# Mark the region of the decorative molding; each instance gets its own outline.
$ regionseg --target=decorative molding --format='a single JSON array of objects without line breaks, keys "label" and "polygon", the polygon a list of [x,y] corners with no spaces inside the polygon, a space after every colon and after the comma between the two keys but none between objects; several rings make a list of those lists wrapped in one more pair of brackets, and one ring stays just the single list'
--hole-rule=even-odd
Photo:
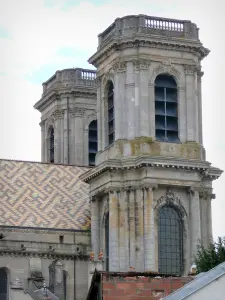
[{"label": "decorative molding", "polygon": [[117,62],[112,66],[113,70],[114,73],[118,73],[125,72],[126,70],[126,62],[124,61],[121,61]]},{"label": "decorative molding", "polygon": [[189,75],[193,76],[197,71],[198,69],[196,65],[184,65],[184,69],[185,75]]},{"label": "decorative molding", "polygon": [[52,114],[52,118],[53,116],[54,120],[63,119],[64,117],[64,110],[56,109],[58,110],[55,110]]},{"label": "decorative molding", "polygon": [[192,53],[196,55],[200,59],[202,59],[209,54],[210,51],[206,48],[201,45],[189,44],[182,45],[179,43],[170,42],[167,38],[167,41],[165,42],[161,39],[157,40],[143,40],[139,41],[129,40],[111,43],[108,47],[106,47],[104,51],[100,51],[102,52],[94,57],[91,62],[93,65],[97,65],[104,61],[112,51],[116,50],[120,50],[121,51],[128,48],[133,48],[137,47],[137,43],[139,47],[148,47],[166,50],[169,50],[181,52]]},{"label": "decorative molding", "polygon": [[155,208],[155,210],[159,210],[162,206],[167,205],[172,205],[178,208],[178,209],[181,214],[182,218],[183,218],[188,215],[187,214],[184,208],[180,199],[176,196],[175,195],[173,191],[169,188],[167,188],[165,195],[161,196],[157,201]]},{"label": "decorative molding", "polygon": [[0,257],[10,256],[13,257],[21,257],[34,258],[32,257],[44,259],[65,260],[75,260],[73,259],[80,260],[88,260],[89,258],[90,257],[86,254],[70,253],[62,253],[44,252],[38,252],[37,254],[36,250],[32,251],[22,251],[24,252],[17,250],[3,250],[5,251],[0,250]]},{"label": "decorative molding", "polygon": [[74,107],[76,108],[71,108],[69,109],[69,113],[71,118],[78,117],[83,117],[85,110],[84,108],[78,108]]},{"label": "decorative molding", "polygon": [[140,59],[135,60],[131,61],[133,62],[134,69],[135,71],[144,70],[148,70],[150,65],[150,60]]},{"label": "decorative molding", "polygon": [[44,120],[40,122],[39,125],[41,127],[41,131],[44,131],[45,129],[45,120]]},{"label": "decorative molding", "polygon": [[78,236],[88,236],[91,234],[87,231],[81,231],[59,230],[55,229],[51,230],[52,229],[31,228],[12,228],[8,227],[8,228],[1,227],[1,232],[11,232],[20,234],[21,233],[29,233],[42,234],[47,235],[45,234],[58,235],[69,235],[74,236],[75,233],[75,237]]},{"label": "decorative molding", "polygon": [[105,92],[105,88],[107,83],[109,82],[107,81],[112,81],[114,85],[114,73],[112,67],[108,72],[103,75],[103,79],[102,80],[104,92]]},{"label": "decorative molding", "polygon": [[180,80],[181,75],[179,71],[173,66],[170,63],[172,62],[166,62],[165,64],[165,61],[159,65],[153,71],[153,73],[150,82],[152,84],[154,84],[155,80],[157,76],[163,73],[167,73],[175,77],[175,80]]}]

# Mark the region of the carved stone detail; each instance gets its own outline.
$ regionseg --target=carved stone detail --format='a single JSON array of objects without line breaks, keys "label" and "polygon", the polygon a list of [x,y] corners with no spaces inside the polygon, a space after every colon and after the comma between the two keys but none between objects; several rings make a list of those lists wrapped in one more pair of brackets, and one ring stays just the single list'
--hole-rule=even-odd
[{"label": "carved stone detail", "polygon": [[85,109],[81,108],[72,108],[69,110],[70,116],[71,118],[78,117],[82,117],[84,115]]},{"label": "carved stone detail", "polygon": [[157,201],[155,208],[155,210],[157,210],[164,205],[172,205],[176,206],[181,214],[182,218],[186,216],[187,214],[184,208],[180,199],[176,196],[175,195],[173,191],[169,188],[168,188],[165,194],[166,195],[161,196]]},{"label": "carved stone detail", "polygon": [[60,110],[58,109],[54,111],[52,115],[54,119],[55,120],[59,119],[63,119],[64,117],[64,110]]},{"label": "carved stone detail", "polygon": [[150,63],[150,61],[149,60],[139,59],[138,60],[134,60],[132,61],[133,63],[134,69],[135,71],[144,70],[148,70]]},{"label": "carved stone detail", "polygon": [[45,127],[45,121],[44,120],[39,123],[39,124],[41,128],[41,131],[44,131]]},{"label": "carved stone detail", "polygon": [[166,63],[164,62],[159,65],[156,69],[154,69],[152,77],[150,83],[153,84],[155,80],[156,77],[162,73],[167,73],[174,76],[175,78],[179,80],[181,75],[180,76],[180,72],[167,61]]},{"label": "carved stone detail", "polygon": [[122,61],[118,62],[117,62],[113,65],[113,69],[114,73],[123,72],[127,71],[126,70],[126,62]]},{"label": "carved stone detail", "polygon": [[184,70],[186,75],[194,75],[195,73],[196,71],[197,73],[197,67],[194,65],[184,65]]}]

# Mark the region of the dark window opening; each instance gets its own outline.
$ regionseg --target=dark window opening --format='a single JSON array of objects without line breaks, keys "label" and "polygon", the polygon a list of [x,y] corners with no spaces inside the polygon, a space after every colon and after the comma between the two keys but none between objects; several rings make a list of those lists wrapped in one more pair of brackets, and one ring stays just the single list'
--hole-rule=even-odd
[{"label": "dark window opening", "polygon": [[54,163],[54,130],[55,129],[51,128],[50,133],[50,163]]},{"label": "dark window opening", "polygon": [[89,137],[88,135],[89,141],[89,166],[95,166],[95,160],[96,154],[98,150],[98,142],[97,125],[97,120],[93,120],[89,125]]},{"label": "dark window opening", "polygon": [[7,274],[6,270],[2,268],[1,270],[0,268],[0,300],[7,300]]},{"label": "dark window opening", "polygon": [[155,131],[157,141],[170,142],[179,142],[178,131],[178,106],[177,89],[177,85],[175,81],[172,76],[166,75],[159,75],[155,81]]},{"label": "dark window opening", "polygon": [[114,108],[114,87],[112,82],[110,82],[108,88],[108,144],[110,145],[114,143],[115,139],[115,125]]},{"label": "dark window opening", "polygon": [[64,236],[59,236],[59,241],[61,245],[64,241]]},{"label": "dark window opening", "polygon": [[106,257],[105,256],[106,266],[106,271],[109,271],[109,213],[107,213],[105,220],[105,255]]},{"label": "dark window opening", "polygon": [[158,244],[159,266],[159,273],[163,274],[178,275],[182,275],[183,267],[183,225],[181,217],[178,211],[174,207],[168,206],[164,206],[159,210],[158,229]]}]

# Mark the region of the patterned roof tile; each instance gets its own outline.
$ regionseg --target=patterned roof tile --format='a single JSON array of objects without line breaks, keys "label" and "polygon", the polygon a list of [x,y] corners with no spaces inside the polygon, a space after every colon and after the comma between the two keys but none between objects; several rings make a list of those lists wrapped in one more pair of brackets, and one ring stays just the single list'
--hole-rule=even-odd
[{"label": "patterned roof tile", "polygon": [[73,229],[80,230],[89,228],[90,224],[89,190],[89,186],[78,178],[78,177],[89,169],[86,167],[81,167],[65,165],[47,164],[43,163],[19,161],[7,160],[0,160],[0,225],[47,228],[68,229]]}]

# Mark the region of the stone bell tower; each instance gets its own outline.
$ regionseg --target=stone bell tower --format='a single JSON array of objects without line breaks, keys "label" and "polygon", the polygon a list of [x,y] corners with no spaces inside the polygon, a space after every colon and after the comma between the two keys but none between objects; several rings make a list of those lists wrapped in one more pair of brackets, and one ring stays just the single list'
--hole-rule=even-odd
[{"label": "stone bell tower", "polygon": [[92,223],[92,245],[96,260],[99,252],[103,251],[106,271],[127,271],[131,268],[136,271],[155,271],[172,274],[187,274],[195,258],[197,244],[201,241],[206,246],[212,237],[211,200],[214,196],[212,192],[212,181],[220,176],[222,171],[213,167],[206,161],[202,137],[202,113],[201,80],[203,73],[201,69],[201,60],[209,54],[209,50],[204,48],[200,40],[197,26],[192,22],[139,15],[119,18],[103,32],[99,36],[99,43],[97,51],[88,61],[97,68],[97,106],[98,134],[98,150],[95,167],[82,176],[83,180],[90,184]]}]

